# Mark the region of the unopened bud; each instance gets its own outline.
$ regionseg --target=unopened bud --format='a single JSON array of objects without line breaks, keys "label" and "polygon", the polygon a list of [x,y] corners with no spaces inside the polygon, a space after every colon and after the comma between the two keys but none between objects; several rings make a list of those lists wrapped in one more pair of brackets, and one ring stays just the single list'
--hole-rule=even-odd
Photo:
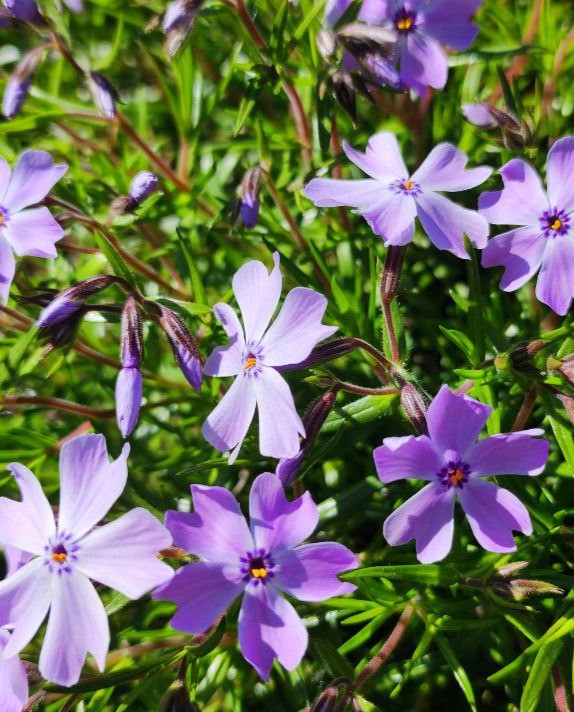
[{"label": "unopened bud", "polygon": [[190,701],[188,692],[183,685],[179,685],[176,689],[168,691],[161,700],[158,712],[201,712],[200,709],[196,703]]},{"label": "unopened bud", "polygon": [[18,115],[24,103],[28,96],[29,90],[31,83],[31,77],[27,77],[23,79],[18,78],[16,75],[12,75],[6,85],[3,97],[2,108],[2,112],[6,119],[11,119]]},{"label": "unopened bud", "polygon": [[565,409],[566,414],[571,423],[574,424],[574,398],[569,396],[561,395],[557,396],[562,403]]},{"label": "unopened bud", "polygon": [[255,167],[248,170],[245,174],[239,187],[238,207],[241,219],[245,227],[250,228],[254,228],[258,221],[260,204],[258,195],[262,171],[261,167]]},{"label": "unopened bud", "polygon": [[[340,338],[325,343],[314,348],[305,360],[297,364],[291,364],[282,366],[277,368],[279,372],[311,368],[324,363],[343,357],[357,348],[357,343],[351,338]],[[329,387],[334,384],[331,380]]]},{"label": "unopened bud", "polygon": [[337,703],[338,693],[336,687],[329,687],[319,695],[311,705],[309,712],[333,712]]},{"label": "unopened bud", "polygon": [[509,581],[501,582],[492,586],[493,592],[503,597],[512,599],[518,601],[534,596],[562,595],[565,592],[561,588],[545,581],[522,579],[514,579]]},{"label": "unopened bud", "polygon": [[128,437],[133,431],[137,423],[142,402],[143,386],[142,374],[137,367],[129,367],[120,369],[116,382],[115,396],[116,404],[116,414],[118,427],[121,433],[124,438]]},{"label": "unopened bud", "polygon": [[401,275],[405,250],[405,246],[390,246],[387,250],[381,281],[381,300],[383,304],[389,304],[395,297],[398,287]]},{"label": "unopened bud", "polygon": [[323,59],[328,60],[334,56],[337,45],[336,36],[334,32],[327,28],[323,28],[317,33],[316,40],[317,47]]},{"label": "unopened bud", "polygon": [[182,319],[173,311],[160,305],[160,316],[159,321],[165,332],[171,345],[174,356],[183,374],[191,385],[198,391],[201,387],[203,376],[201,357],[195,339]]},{"label": "unopened bud", "polygon": [[549,370],[557,370],[570,385],[574,386],[574,355],[569,355],[560,361],[548,359],[547,365]]},{"label": "unopened bud", "polygon": [[390,24],[385,25],[362,22],[354,22],[346,25],[337,31],[337,36],[340,41],[350,49],[355,48],[360,44],[371,49],[384,51],[389,53],[392,52],[397,42],[397,34]]},{"label": "unopened bud", "polygon": [[464,104],[462,110],[465,117],[469,122],[478,127],[488,129],[498,127],[502,133],[503,140],[507,148],[522,148],[530,137],[530,130],[527,124],[510,113],[506,112],[484,103],[477,103],[473,104]]},{"label": "unopened bud", "polygon": [[117,107],[118,93],[112,84],[105,76],[98,72],[90,72],[88,76],[88,84],[95,102],[98,108],[103,115],[111,119],[115,118],[117,114]]},{"label": "unopened bud", "polygon": [[4,0],[4,5],[9,14],[15,19],[38,26],[45,26],[45,21],[35,0]]},{"label": "unopened bud", "polygon": [[419,435],[428,435],[428,430],[426,418],[426,406],[422,397],[418,390],[412,384],[408,383],[401,387],[400,393],[401,403],[415,429]]},{"label": "unopened bud", "polygon": [[524,569],[528,567],[530,562],[522,560],[523,561],[511,562],[499,567],[496,569],[495,576],[505,579],[511,578],[515,574]]},{"label": "unopened bud", "polygon": [[5,29],[13,27],[13,18],[3,6],[0,10],[0,29]]},{"label": "unopened bud", "polygon": [[183,44],[192,28],[195,21],[196,17],[200,10],[204,0],[176,0],[168,6],[163,18],[162,27],[166,35],[165,49],[170,58],[174,56]]},{"label": "unopened bud", "polygon": [[[115,278],[107,275],[101,275],[96,277],[90,278],[80,283],[76,284],[61,292],[51,299],[46,307],[42,312],[37,322],[37,326],[42,329],[50,328],[68,319],[72,316],[83,310],[87,298],[107,287],[116,280]],[[34,301],[33,298],[28,301]]]},{"label": "unopened bud", "polygon": [[134,298],[130,296],[125,303],[122,313],[121,326],[121,343],[120,347],[121,363],[124,368],[138,368],[143,358],[143,335],[141,314]]},{"label": "unopened bud", "polygon": [[127,210],[133,210],[153,193],[157,189],[159,182],[158,177],[154,174],[148,171],[142,171],[135,176],[131,183],[128,197]]}]

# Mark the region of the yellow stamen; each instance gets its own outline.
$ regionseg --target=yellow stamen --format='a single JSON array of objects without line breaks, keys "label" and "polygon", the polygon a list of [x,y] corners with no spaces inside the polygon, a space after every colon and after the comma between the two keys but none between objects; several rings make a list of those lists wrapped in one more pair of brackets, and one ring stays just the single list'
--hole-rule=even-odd
[{"label": "yellow stamen", "polygon": [[64,553],[53,553],[51,557],[53,561],[55,561],[59,563],[63,563],[66,559],[68,554]]},{"label": "yellow stamen", "polygon": [[401,17],[397,22],[397,29],[401,31],[406,31],[410,30],[413,24],[413,19],[409,16]]},{"label": "yellow stamen", "polygon": [[248,357],[246,361],[244,366],[244,370],[248,370],[256,366],[257,361],[255,357]]},{"label": "yellow stamen", "polygon": [[449,481],[451,486],[455,486],[459,484],[464,478],[464,474],[460,469],[456,469],[453,473],[449,475]]},{"label": "yellow stamen", "polygon": [[411,189],[413,185],[413,181],[411,179],[407,179],[404,184],[404,189],[409,190]]},{"label": "yellow stamen", "polygon": [[560,230],[563,226],[563,222],[558,218],[555,219],[555,220],[550,226],[552,230],[556,231]]},{"label": "yellow stamen", "polygon": [[262,567],[263,568],[251,568],[250,572],[253,577],[259,579],[266,578],[268,574],[266,569]]}]

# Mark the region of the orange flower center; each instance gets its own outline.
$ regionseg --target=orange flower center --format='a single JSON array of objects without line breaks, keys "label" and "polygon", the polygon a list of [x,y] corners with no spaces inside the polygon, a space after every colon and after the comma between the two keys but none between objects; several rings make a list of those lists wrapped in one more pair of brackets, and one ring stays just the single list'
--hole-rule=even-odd
[{"label": "orange flower center", "polygon": [[256,357],[251,356],[246,359],[244,366],[244,370],[248,370],[256,366],[257,362],[257,361]]}]

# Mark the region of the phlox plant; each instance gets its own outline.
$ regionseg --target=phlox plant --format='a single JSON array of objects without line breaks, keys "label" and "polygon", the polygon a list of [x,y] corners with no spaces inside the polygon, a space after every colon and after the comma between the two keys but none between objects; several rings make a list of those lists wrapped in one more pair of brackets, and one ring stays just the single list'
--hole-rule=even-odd
[{"label": "phlox plant", "polygon": [[567,0],[5,0],[0,9],[0,712],[321,712],[435,710],[562,712],[574,709],[574,329],[574,95],[572,87],[574,6]]}]

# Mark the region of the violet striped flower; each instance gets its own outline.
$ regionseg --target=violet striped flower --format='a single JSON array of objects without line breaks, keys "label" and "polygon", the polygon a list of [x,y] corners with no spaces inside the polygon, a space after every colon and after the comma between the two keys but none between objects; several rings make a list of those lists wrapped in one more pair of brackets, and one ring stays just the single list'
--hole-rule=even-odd
[{"label": "violet striped flower", "polygon": [[68,166],[64,164],[55,164],[47,152],[35,150],[26,150],[19,157],[12,172],[6,160],[0,157],[0,302],[7,303],[11,284],[15,273],[15,261],[13,252],[20,256],[31,255],[39,257],[52,258],[57,256],[55,245],[63,236],[64,232],[46,207],[24,209],[41,201],[67,170]]},{"label": "violet striped flower", "polygon": [[221,377],[236,376],[235,380],[219,404],[206,420],[203,427],[203,435],[210,444],[222,451],[233,450],[229,462],[234,462],[257,408],[259,412],[259,441],[261,454],[273,457],[294,457],[299,450],[299,435],[305,436],[305,429],[296,409],[289,387],[278,371],[279,367],[298,363],[307,358],[316,344],[334,333],[337,329],[320,323],[328,304],[326,298],[310,289],[298,287],[289,292],[275,321],[270,326],[270,321],[278,305],[282,284],[278,253],[273,253],[274,267],[270,275],[262,262],[250,261],[239,269],[233,279],[233,288],[243,319],[243,327],[232,308],[223,303],[216,304],[213,310],[230,339],[229,345],[216,348],[207,361],[204,370],[208,375]]},{"label": "violet striped flower", "polygon": [[104,668],[110,639],[108,621],[104,608],[90,579],[115,589],[134,600],[172,577],[173,570],[157,558],[157,552],[171,544],[171,535],[146,509],[136,508],[104,526],[97,526],[121,494],[126,484],[128,444],[116,461],[109,462],[105,438],[101,435],[86,435],[71,440],[62,447],[60,459],[60,505],[56,519],[39,483],[29,468],[17,463],[9,465],[22,494],[22,502],[0,497],[0,544],[11,546],[13,560],[17,549],[25,553],[19,567],[12,566],[13,573],[0,582],[0,626],[12,628],[12,634],[3,651],[2,660],[12,660],[31,640],[48,614],[48,622],[39,662],[39,669],[44,678],[66,686],[77,683],[87,652],[92,653],[101,672]]},{"label": "violet striped flower", "polygon": [[208,629],[236,598],[243,595],[238,625],[239,644],[243,655],[264,680],[268,680],[275,659],[290,671],[298,666],[307,648],[308,638],[306,628],[293,607],[281,594],[285,593],[303,601],[320,601],[351,592],[355,587],[338,579],[338,573],[357,567],[356,556],[341,544],[329,542],[301,545],[312,533],[318,524],[318,510],[308,493],[291,502],[287,501],[280,480],[274,474],[264,473],[255,478],[249,498],[250,526],[246,521],[233,494],[222,487],[191,485],[194,512],[190,514],[171,510],[166,513],[166,525],[173,536],[175,545],[201,558],[199,562],[180,567],[171,581],[154,591],[153,598],[174,601],[179,607],[171,622],[174,629],[189,633],[201,633]]},{"label": "violet striped flower", "polygon": [[419,219],[430,240],[438,249],[446,250],[463,259],[469,258],[464,246],[464,233],[475,247],[482,248],[486,245],[489,229],[487,220],[476,212],[453,203],[437,191],[456,192],[473,188],[485,181],[493,170],[485,166],[466,170],[467,158],[464,153],[449,143],[438,144],[414,173],[410,175],[403,161],[395,135],[390,132],[381,132],[370,138],[364,155],[343,141],[343,147],[347,157],[371,178],[364,180],[343,180],[316,178],[310,181],[305,190],[305,195],[320,207],[353,206],[355,212],[363,216],[375,234],[381,236],[386,246],[407,244],[413,240],[415,229],[415,217]]},{"label": "violet striped flower", "polygon": [[4,712],[21,712],[29,696],[29,690],[28,681],[24,665],[17,655],[7,659],[3,658],[3,653],[10,639],[10,634],[5,628],[0,628],[0,709]]},{"label": "violet striped flower", "polygon": [[429,435],[384,438],[382,445],[373,452],[379,478],[385,483],[407,478],[423,480],[429,483],[392,513],[384,523],[383,534],[391,546],[401,545],[415,538],[418,560],[425,564],[443,559],[451,549],[454,529],[454,506],[456,498],[460,501],[478,543],[486,550],[503,553],[517,550],[512,534],[513,529],[528,535],[533,530],[527,509],[513,493],[481,478],[511,474],[535,476],[542,472],[547,460],[549,443],[536,438],[544,433],[540,428],[491,436],[476,442],[492,408],[464,395],[455,395],[444,385],[426,411]]}]

